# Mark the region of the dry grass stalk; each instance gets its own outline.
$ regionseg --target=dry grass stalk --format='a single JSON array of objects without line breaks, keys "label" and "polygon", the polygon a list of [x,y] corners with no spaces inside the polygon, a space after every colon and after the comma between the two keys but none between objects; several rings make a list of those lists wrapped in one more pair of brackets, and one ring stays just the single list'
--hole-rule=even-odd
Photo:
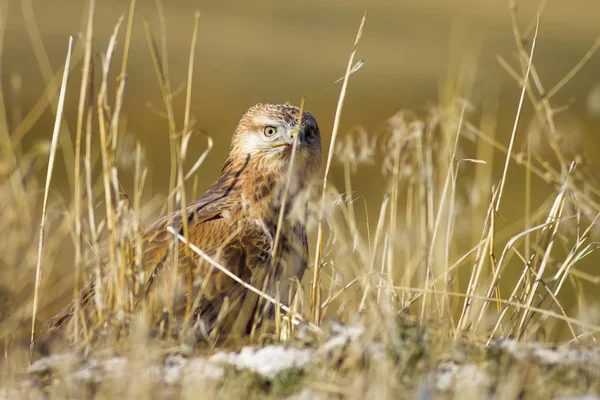
[{"label": "dry grass stalk", "polygon": [[73,39],[71,36],[69,39],[67,54],[65,64],[65,72],[62,80],[57,109],[57,115],[55,121],[50,149],[42,209],[42,215],[39,230],[39,242],[37,256],[37,262],[35,280],[35,285],[33,297],[32,320],[30,342],[30,350],[32,353],[35,345],[35,326],[37,315],[39,293],[41,282],[41,278],[44,249],[46,217],[50,188],[56,155],[58,139],[65,99],[69,67],[71,61],[71,57],[73,44]]},{"label": "dry grass stalk", "polygon": [[365,12],[362,19],[347,66],[339,97],[333,124],[330,146],[325,167],[323,180],[320,209],[319,210],[316,247],[316,252],[314,260],[314,267],[313,280],[311,290],[311,310],[313,322],[319,326],[321,319],[321,312],[320,308],[321,300],[321,260],[323,240],[323,226],[322,224],[325,195],[327,191],[327,181],[330,168],[332,163],[337,133],[338,133],[341,115],[349,79],[352,70],[353,62],[366,20],[367,13]]}]

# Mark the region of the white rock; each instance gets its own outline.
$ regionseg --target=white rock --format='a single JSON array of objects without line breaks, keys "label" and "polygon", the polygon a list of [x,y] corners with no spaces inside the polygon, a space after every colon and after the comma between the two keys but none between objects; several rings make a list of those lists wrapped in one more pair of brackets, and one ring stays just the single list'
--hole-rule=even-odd
[{"label": "white rock", "polygon": [[198,357],[189,361],[184,368],[182,380],[185,385],[185,381],[194,381],[196,382],[208,380],[218,380],[222,378],[224,374],[223,368],[215,362],[209,361],[203,357]]},{"label": "white rock", "polygon": [[211,362],[224,363],[232,365],[238,368],[245,368],[264,376],[272,378],[285,369],[296,367],[303,367],[311,361],[313,355],[313,351],[308,349],[303,349],[289,348],[282,345],[274,345],[258,349],[247,347],[243,348],[239,353],[227,352],[222,352],[214,354],[209,360]]},{"label": "white rock", "polygon": [[54,369],[69,368],[74,366],[78,361],[76,357],[70,354],[58,354],[42,358],[36,361],[30,365],[28,369],[28,373],[32,374],[45,372],[50,369]]}]

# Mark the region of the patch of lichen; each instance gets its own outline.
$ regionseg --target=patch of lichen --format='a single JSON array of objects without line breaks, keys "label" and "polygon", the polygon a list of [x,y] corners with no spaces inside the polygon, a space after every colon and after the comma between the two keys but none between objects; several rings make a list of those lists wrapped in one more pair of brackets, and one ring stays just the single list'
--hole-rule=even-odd
[{"label": "patch of lichen", "polygon": [[272,391],[277,397],[284,396],[288,396],[298,392],[302,389],[307,373],[304,369],[298,368],[289,368],[282,371],[276,375],[272,382]]},{"label": "patch of lichen", "polygon": [[300,368],[292,368],[286,369],[280,372],[273,378],[266,377],[249,370],[226,365],[224,368],[224,375],[217,393],[218,398],[263,400],[274,399],[292,395],[300,391],[304,386],[304,382],[307,374],[305,370]]}]

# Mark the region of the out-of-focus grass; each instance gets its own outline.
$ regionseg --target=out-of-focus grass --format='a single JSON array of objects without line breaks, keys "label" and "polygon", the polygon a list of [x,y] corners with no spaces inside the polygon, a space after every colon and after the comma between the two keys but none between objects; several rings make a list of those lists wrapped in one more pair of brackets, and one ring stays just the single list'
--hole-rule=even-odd
[{"label": "out-of-focus grass", "polygon": [[[573,135],[573,125],[562,123],[561,104],[555,104],[551,95],[563,86],[545,87],[535,60],[534,30],[522,38],[514,7],[511,11],[518,57],[516,62],[500,61],[522,89],[522,101],[536,111],[536,121],[527,127],[515,112],[513,137],[527,135],[522,147],[498,141],[494,133],[497,103],[477,112],[466,100],[457,98],[459,79],[450,75],[439,106],[422,113],[402,111],[390,117],[377,133],[358,129],[332,145],[335,163],[344,176],[344,187],[327,186],[322,200],[310,203],[313,237],[322,215],[320,247],[311,246],[315,269],[309,272],[290,309],[318,327],[331,320],[367,326],[364,350],[373,342],[383,343],[392,355],[379,365],[363,365],[356,354],[327,367],[337,385],[324,390],[346,394],[341,382],[351,375],[355,385],[373,393],[390,395],[404,384],[411,386],[445,353],[467,346],[489,345],[500,339],[593,345],[600,330],[596,295],[599,278],[579,262],[596,250],[597,220],[600,215],[600,189],[593,175],[593,150]],[[204,352],[202,345],[191,349],[185,339],[158,340],[153,334],[157,328],[141,309],[132,307],[131,277],[137,272],[129,250],[143,251],[140,238],[144,225],[163,201],[144,201],[147,166],[141,147],[126,134],[127,109],[121,107],[127,88],[127,63],[112,65],[115,40],[125,40],[125,50],[131,45],[127,33],[134,19],[123,19],[104,49],[93,48],[91,40],[79,40],[74,48],[72,68],[83,68],[77,118],[67,121],[74,133],[51,145],[49,139],[29,148],[20,141],[29,131],[28,119],[55,102],[62,73],[46,74],[52,101],[43,100],[15,125],[7,115],[6,99],[17,100],[15,81],[8,92],[3,84],[0,120],[0,148],[3,157],[0,172],[0,231],[5,232],[0,243],[1,291],[0,335],[4,351],[3,380],[14,379],[29,361],[30,326],[38,330],[41,322],[88,282],[109,275],[115,283],[112,301],[96,297],[97,325],[87,326],[86,320],[75,320],[72,352],[96,353],[98,341],[109,351],[127,355],[142,369],[166,351]],[[191,85],[187,87],[185,115],[181,121],[172,107],[175,88],[170,86],[164,51],[155,43],[152,25],[146,25],[164,103],[165,127],[171,146],[170,183],[163,212],[179,206],[202,192],[184,165],[188,140],[202,140],[189,111]],[[49,154],[55,152],[72,171],[71,195],[63,199],[50,185],[48,209],[41,215],[39,172],[47,172]],[[362,169],[387,183],[384,192],[359,194],[353,190],[355,174]],[[298,341],[286,311],[277,312],[277,336],[270,332],[267,340]],[[127,394],[150,395],[151,383],[142,381],[119,383]],[[42,258],[38,258],[40,218],[45,220]],[[32,304],[36,290],[39,298],[39,315],[32,325]],[[257,335],[232,345],[264,343],[265,336]],[[234,397],[236,383],[233,377],[224,391]],[[44,353],[57,351],[39,342],[35,351]],[[123,193],[122,180],[131,181],[132,192]],[[548,193],[545,201],[537,202],[536,190]],[[40,260],[40,282],[36,284],[36,263]],[[499,177],[493,174],[493,164],[501,165]],[[94,33],[92,22],[87,22],[89,38]],[[91,56],[96,52],[104,52],[101,61]],[[319,278],[310,296],[313,275]],[[408,333],[403,321],[412,320]],[[199,165],[199,173],[212,173]],[[73,78],[67,85],[78,86]]]}]

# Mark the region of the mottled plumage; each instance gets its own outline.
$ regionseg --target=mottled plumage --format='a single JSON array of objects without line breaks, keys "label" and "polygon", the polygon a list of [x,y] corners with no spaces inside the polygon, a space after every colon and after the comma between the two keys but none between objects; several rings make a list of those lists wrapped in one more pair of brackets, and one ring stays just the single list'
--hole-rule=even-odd
[{"label": "mottled plumage", "polygon": [[[239,277],[286,303],[291,281],[295,279],[301,280],[307,265],[308,248],[305,227],[305,216],[290,216],[291,204],[319,169],[321,158],[320,135],[318,125],[310,113],[304,111],[298,128],[299,108],[287,105],[256,104],[242,117],[234,133],[228,158],[217,181],[198,199],[188,204],[184,212],[179,210],[157,221],[144,233],[142,264],[146,285],[138,290],[138,297],[143,296],[150,308],[160,312],[168,307],[165,291],[156,289],[174,275],[173,235],[166,230],[167,226],[173,226],[183,233],[182,216],[189,222],[189,240]],[[198,256],[192,253],[193,297],[196,301],[193,320],[208,333],[214,328],[218,317],[220,331],[242,335],[248,332],[256,315],[262,319],[273,307],[263,302],[260,308],[258,298],[223,273],[213,268]],[[188,284],[186,271],[188,266],[185,245],[180,242],[178,250],[178,272],[175,284],[175,314],[185,309]],[[73,306],[68,306],[46,324],[50,331],[56,330],[67,322],[73,314]],[[281,226],[277,225],[284,188],[288,189],[286,211]],[[95,289],[91,285],[81,292],[81,304],[90,304]],[[294,162],[288,183],[287,180],[295,135],[297,137]],[[275,260],[272,253],[278,228],[280,231]]]}]

